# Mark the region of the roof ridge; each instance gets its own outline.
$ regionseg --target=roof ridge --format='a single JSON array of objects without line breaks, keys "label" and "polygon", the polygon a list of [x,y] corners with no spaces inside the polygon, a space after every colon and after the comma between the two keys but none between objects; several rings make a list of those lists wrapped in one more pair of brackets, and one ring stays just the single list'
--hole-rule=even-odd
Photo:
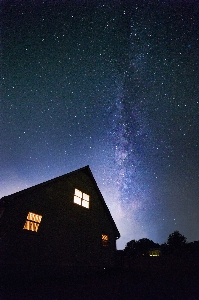
[{"label": "roof ridge", "polygon": [[33,189],[38,186],[41,186],[53,181],[60,179],[62,177],[64,177],[81,170],[83,170],[87,168],[90,170],[91,174],[93,173],[91,171],[89,165],[87,165],[85,166],[80,168],[69,172],[53,178],[36,184],[29,187],[23,189],[14,193],[1,197],[0,200],[5,198],[7,197],[11,197],[16,195],[17,194],[23,193],[23,192],[28,190]]}]

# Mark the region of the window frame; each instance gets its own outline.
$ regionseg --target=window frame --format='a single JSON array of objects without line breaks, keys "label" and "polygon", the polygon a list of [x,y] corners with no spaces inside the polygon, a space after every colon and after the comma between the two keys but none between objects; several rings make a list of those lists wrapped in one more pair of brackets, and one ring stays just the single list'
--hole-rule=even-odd
[{"label": "window frame", "polygon": [[73,200],[73,203],[83,207],[87,209],[91,208],[90,207],[90,195],[87,194],[76,188],[75,188]]},{"label": "window frame", "polygon": [[25,223],[24,224],[23,229],[26,230],[34,232],[38,232],[39,226],[41,222],[42,218],[42,215],[38,215],[38,214],[32,212],[28,212]]},{"label": "window frame", "polygon": [[109,240],[110,242],[109,237],[109,235],[104,233],[102,233],[101,236],[101,243],[103,248],[106,247],[110,246],[109,245]]}]

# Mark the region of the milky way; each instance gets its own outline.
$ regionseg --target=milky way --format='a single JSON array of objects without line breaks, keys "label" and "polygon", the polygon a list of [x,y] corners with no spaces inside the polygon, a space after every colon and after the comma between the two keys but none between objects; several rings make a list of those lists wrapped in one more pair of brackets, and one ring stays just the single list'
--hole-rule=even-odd
[{"label": "milky way", "polygon": [[0,167],[1,197],[36,184],[85,166],[89,165],[121,234],[117,248],[123,248],[128,241],[145,237],[159,243],[166,242],[168,235],[177,229],[191,241],[199,239],[199,56],[199,1],[92,1],[67,1],[3,1],[2,44],[2,81]]}]

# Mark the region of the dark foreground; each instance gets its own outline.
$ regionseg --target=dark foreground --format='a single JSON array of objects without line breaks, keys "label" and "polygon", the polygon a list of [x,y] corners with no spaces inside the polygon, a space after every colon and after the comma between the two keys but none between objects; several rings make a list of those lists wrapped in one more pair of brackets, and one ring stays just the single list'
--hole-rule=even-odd
[{"label": "dark foreground", "polygon": [[199,261],[195,258],[190,257],[188,258],[160,257],[151,257],[149,258],[141,258],[133,260],[131,265],[127,265],[113,270],[106,270],[97,273],[75,274],[68,275],[63,271],[58,274],[53,274],[47,273],[43,275],[39,274],[35,276],[26,275],[21,278],[20,276],[2,277],[0,299],[3,300],[11,299],[15,300],[44,299],[54,300],[69,299],[145,299],[147,300],[154,299],[199,300]]}]

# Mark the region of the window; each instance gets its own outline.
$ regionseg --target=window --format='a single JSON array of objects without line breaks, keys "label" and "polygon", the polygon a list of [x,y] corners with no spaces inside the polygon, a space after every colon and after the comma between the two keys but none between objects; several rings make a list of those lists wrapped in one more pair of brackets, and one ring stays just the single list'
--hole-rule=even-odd
[{"label": "window", "polygon": [[86,208],[89,208],[89,195],[86,194],[77,189],[75,189],[74,199],[74,203],[75,203]]},{"label": "window", "polygon": [[27,219],[24,225],[23,229],[29,230],[37,232],[39,227],[40,221],[41,223],[42,216],[40,215],[34,214],[36,213],[29,212],[27,216]]},{"label": "window", "polygon": [[108,242],[109,240],[108,235],[102,234],[102,246],[108,246]]}]

